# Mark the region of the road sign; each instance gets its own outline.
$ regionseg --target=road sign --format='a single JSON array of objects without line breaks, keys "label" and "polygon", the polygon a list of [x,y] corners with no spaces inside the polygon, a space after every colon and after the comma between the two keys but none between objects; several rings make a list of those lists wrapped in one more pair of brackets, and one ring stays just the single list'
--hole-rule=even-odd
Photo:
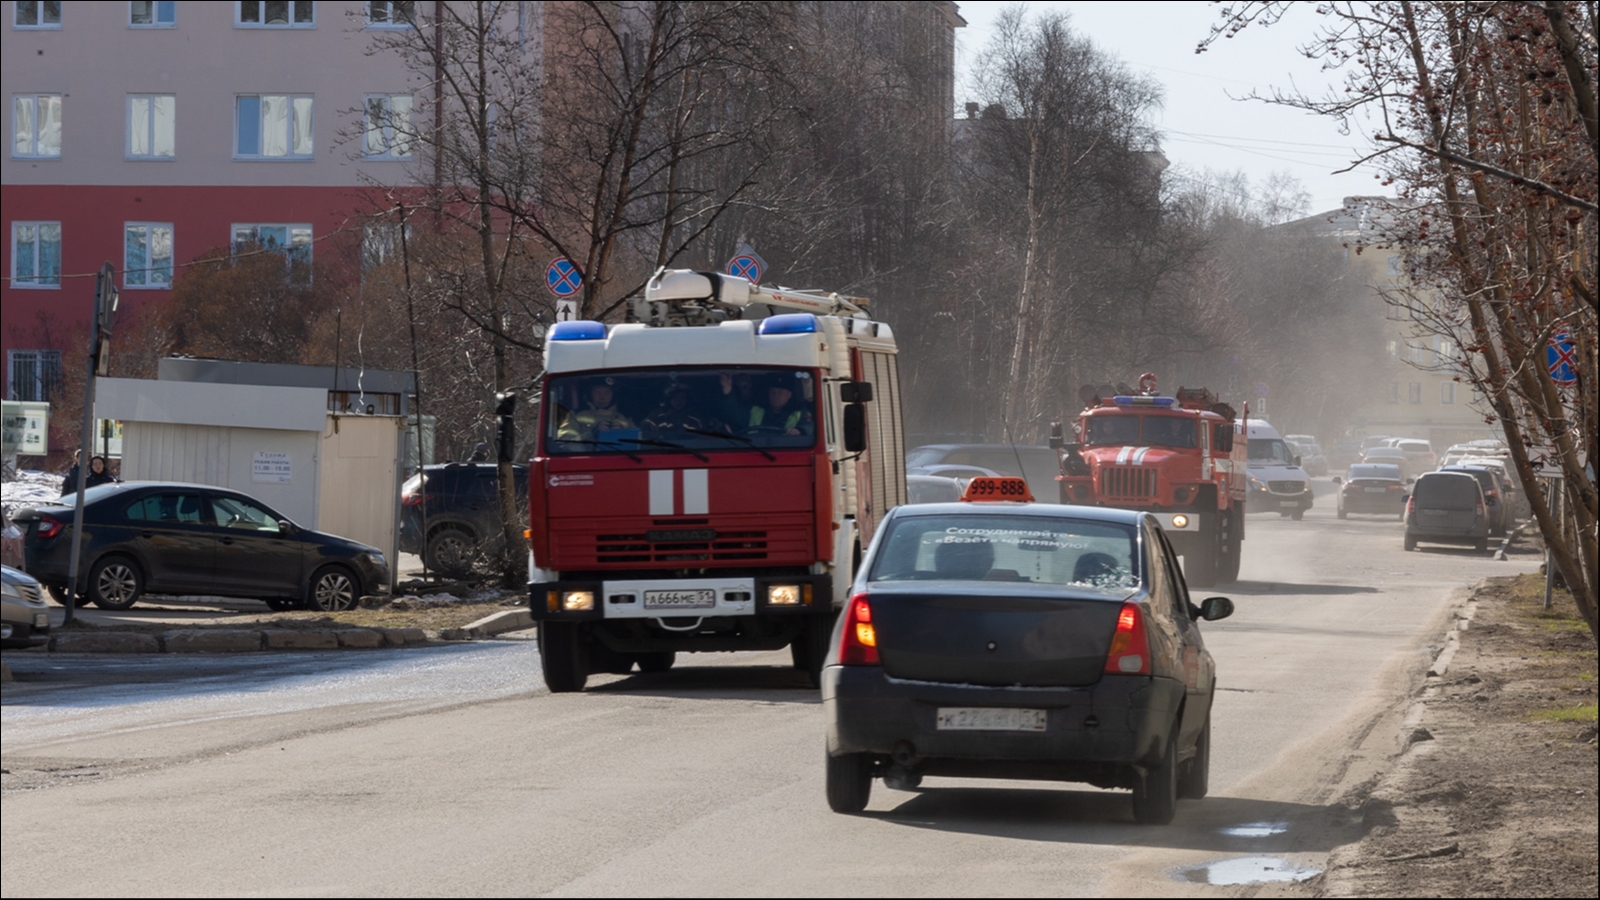
[{"label": "road sign", "polygon": [[754,284],[758,284],[768,269],[766,261],[748,244],[741,241],[736,250],[734,255],[725,266],[725,271],[730,275],[747,279]]},{"label": "road sign", "polygon": [[1576,348],[1569,333],[1563,332],[1552,337],[1547,348],[1547,366],[1553,381],[1560,385],[1571,385],[1577,381],[1577,369],[1575,357]]},{"label": "road sign", "polygon": [[546,271],[547,288],[558,298],[572,297],[581,289],[582,276],[577,266],[565,257],[558,257],[549,264]]},{"label": "road sign", "polygon": [[579,314],[577,299],[559,299],[556,301],[555,322],[577,321]]},{"label": "road sign", "polygon": [[1266,398],[1268,394],[1268,385],[1264,382],[1258,382],[1256,385],[1256,396],[1260,398]]}]

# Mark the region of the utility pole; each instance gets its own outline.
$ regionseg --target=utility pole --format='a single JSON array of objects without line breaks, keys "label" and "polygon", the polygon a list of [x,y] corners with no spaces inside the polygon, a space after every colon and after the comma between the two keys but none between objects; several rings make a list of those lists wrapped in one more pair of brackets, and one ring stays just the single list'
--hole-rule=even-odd
[{"label": "utility pole", "polygon": [[115,269],[108,260],[103,265],[97,277],[94,313],[94,323],[88,347],[78,470],[67,590],[63,624],[73,622],[77,600],[82,546],[86,480],[93,451],[93,431],[96,378],[107,374],[109,365],[110,340],[119,293],[115,285]]}]

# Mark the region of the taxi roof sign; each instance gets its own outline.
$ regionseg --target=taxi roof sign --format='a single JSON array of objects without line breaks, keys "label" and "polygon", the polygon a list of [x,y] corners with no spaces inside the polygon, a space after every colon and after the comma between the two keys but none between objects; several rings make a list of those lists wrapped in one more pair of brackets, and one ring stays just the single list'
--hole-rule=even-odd
[{"label": "taxi roof sign", "polygon": [[1014,476],[987,476],[973,478],[968,484],[961,498],[962,502],[1034,502],[1034,498],[1025,479]]}]

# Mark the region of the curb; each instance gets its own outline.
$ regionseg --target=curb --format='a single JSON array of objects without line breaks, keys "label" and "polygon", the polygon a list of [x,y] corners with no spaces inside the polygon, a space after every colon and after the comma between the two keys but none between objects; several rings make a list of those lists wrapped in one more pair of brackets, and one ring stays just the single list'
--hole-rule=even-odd
[{"label": "curb", "polygon": [[504,610],[479,619],[463,627],[444,629],[435,635],[416,627],[384,628],[347,628],[307,630],[280,628],[248,629],[177,629],[159,633],[114,631],[62,632],[51,635],[46,645],[47,652],[113,654],[260,652],[278,650],[304,650],[373,649],[426,645],[434,641],[458,642],[481,639],[502,633],[530,628],[534,624],[529,609]]}]

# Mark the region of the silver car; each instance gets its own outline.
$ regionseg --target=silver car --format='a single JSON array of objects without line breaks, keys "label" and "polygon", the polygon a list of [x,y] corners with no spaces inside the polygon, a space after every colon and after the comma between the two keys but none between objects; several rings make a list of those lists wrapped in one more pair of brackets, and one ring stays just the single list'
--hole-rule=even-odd
[{"label": "silver car", "polygon": [[1413,551],[1419,542],[1453,544],[1469,544],[1481,552],[1488,549],[1490,521],[1484,495],[1478,480],[1472,475],[1460,472],[1429,472],[1416,480],[1405,510],[1404,550]]},{"label": "silver car", "polygon": [[20,570],[7,566],[0,566],[0,598],[4,599],[0,607],[0,646],[27,646],[48,635],[50,624],[50,616],[39,582]]}]

